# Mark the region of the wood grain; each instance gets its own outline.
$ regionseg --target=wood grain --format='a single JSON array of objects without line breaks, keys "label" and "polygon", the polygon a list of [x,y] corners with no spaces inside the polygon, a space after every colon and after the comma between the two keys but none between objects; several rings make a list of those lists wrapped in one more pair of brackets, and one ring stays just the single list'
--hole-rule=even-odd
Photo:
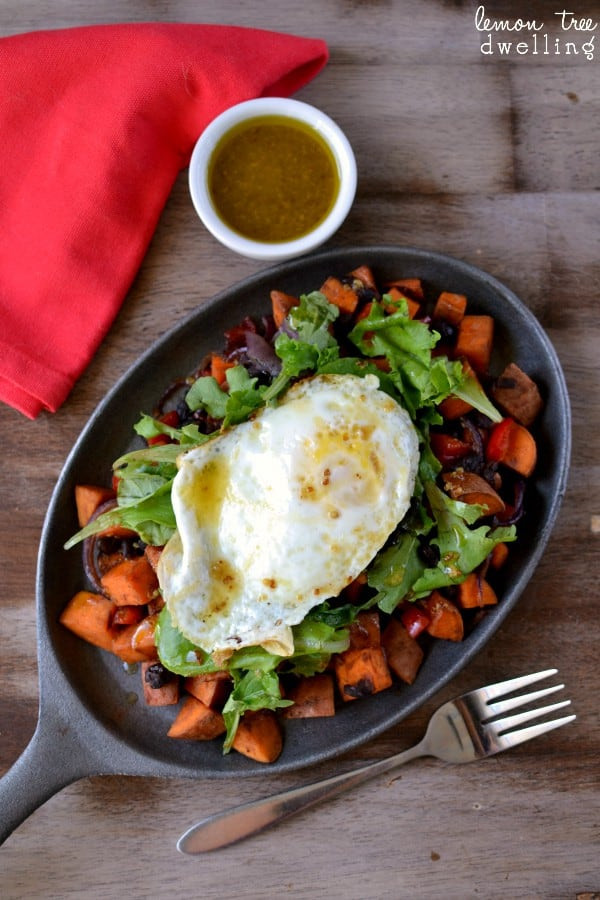
[{"label": "wood grain", "polygon": [[[579,56],[482,56],[474,23],[475,3],[446,0],[289,2],[228,0],[201,5],[182,0],[129,0],[126,13],[118,0],[40,2],[33,4],[5,0],[0,10],[0,35],[103,21],[221,21],[326,38],[332,58],[324,72],[297,96],[322,108],[346,129],[360,164],[356,204],[331,245],[390,243],[439,250],[474,263],[502,280],[524,300],[548,332],[564,368],[573,412],[573,457],[566,498],[547,550],[520,602],[486,648],[451,684],[404,722],[352,754],[295,774],[213,782],[112,777],[84,779],[63,790],[37,811],[0,848],[1,895],[7,898],[127,897],[350,898],[574,898],[578,893],[600,891],[598,667],[598,558],[600,387],[598,376],[600,173],[600,66]],[[0,407],[0,431],[4,460],[0,510],[0,571],[2,575],[0,634],[0,774],[8,769],[26,746],[36,725],[38,696],[34,604],[36,556],[45,511],[67,453],[96,406],[115,381],[167,327],[220,290],[260,269],[257,263],[230,255],[205,233],[191,209],[184,172],[175,185],[138,276],[106,340],[60,411],[31,422],[7,407]],[[195,860],[178,855],[174,844],[182,831],[202,815],[386,755],[419,739],[433,710],[446,698],[491,680],[551,665],[558,666],[578,717],[574,725],[468,769],[423,760],[227,850]],[[527,17],[531,5],[514,1],[493,4],[496,17]],[[559,35],[553,2],[534,5],[553,37]],[[573,8],[579,15],[600,17],[597,3],[582,1]]]}]

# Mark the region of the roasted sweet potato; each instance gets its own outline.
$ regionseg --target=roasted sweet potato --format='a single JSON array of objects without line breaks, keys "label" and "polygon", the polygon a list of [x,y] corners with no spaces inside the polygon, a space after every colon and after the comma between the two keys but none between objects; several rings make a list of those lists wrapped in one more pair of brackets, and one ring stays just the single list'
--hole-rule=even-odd
[{"label": "roasted sweet potato", "polygon": [[270,294],[272,313],[275,325],[279,328],[282,324],[289,312],[291,308],[299,304],[299,300],[297,297],[290,295],[278,290],[272,290]]},{"label": "roasted sweet potato", "polygon": [[514,363],[510,363],[492,385],[491,392],[493,398],[499,407],[510,417],[527,427],[533,423],[543,407],[543,401],[538,388],[534,381]]},{"label": "roasted sweet potato", "polygon": [[467,306],[467,299],[465,295],[444,291],[439,296],[434,307],[433,314],[433,318],[434,322],[438,319],[449,323],[457,327],[464,317]]},{"label": "roasted sweet potato", "polygon": [[163,706],[174,705],[179,702],[179,692],[180,686],[179,677],[171,673],[167,673],[162,666],[158,666],[159,671],[155,674],[157,664],[149,661],[141,663],[141,676],[143,693],[146,704],[150,706]]},{"label": "roasted sweet potato", "polygon": [[464,625],[461,613],[455,604],[444,596],[438,591],[434,591],[421,602],[431,621],[426,631],[431,635],[436,638],[460,642],[464,636]]},{"label": "roasted sweet potato", "polygon": [[134,605],[147,604],[152,598],[158,587],[158,581],[155,573],[146,556],[138,556],[130,559],[126,559],[112,568],[102,576],[101,583],[108,596],[118,605]]},{"label": "roasted sweet potato", "polygon": [[212,709],[221,709],[225,703],[230,692],[232,683],[231,675],[224,671],[221,671],[204,675],[191,676],[185,679],[184,683],[184,687],[186,691],[201,701],[208,707]]},{"label": "roasted sweet potato", "polygon": [[392,286],[386,293],[391,299],[396,300],[404,299],[407,304],[409,318],[414,319],[420,311],[421,307],[419,302],[415,300],[407,293],[397,286]]},{"label": "roasted sweet potato", "polygon": [[149,648],[142,649],[140,644],[134,645],[134,640],[136,633],[140,627],[139,625],[131,625],[112,629],[113,636],[111,649],[113,653],[125,662],[133,664],[134,663],[148,661],[155,661],[157,657],[156,649],[153,642]]},{"label": "roasted sweet potato", "polygon": [[320,673],[313,676],[300,678],[297,683],[286,693],[287,699],[294,701],[294,705],[283,709],[281,714],[286,718],[301,718],[326,717],[335,715],[334,690],[334,684],[332,676],[328,673]]},{"label": "roasted sweet potato", "polygon": [[421,279],[413,277],[407,278],[400,278],[387,283],[386,290],[393,287],[397,287],[414,299],[418,301],[423,301],[425,296],[423,286]]},{"label": "roasted sweet potato", "polygon": [[360,281],[364,287],[376,292],[378,292],[377,284],[371,268],[366,265],[362,265],[350,272],[350,275]]},{"label": "roasted sweet potato", "polygon": [[458,587],[457,592],[457,597],[460,607],[464,609],[468,609],[492,605],[498,602],[497,597],[493,589],[483,576],[476,572],[472,572],[466,578]]},{"label": "roasted sweet potato", "polygon": [[474,504],[482,506],[484,510],[483,515],[494,515],[504,511],[505,505],[501,497],[485,479],[476,473],[464,471],[461,467],[453,471],[442,473],[442,478],[446,490],[453,499],[469,504]]},{"label": "roasted sweet potato", "polygon": [[114,602],[103,595],[84,590],[76,593],[68,603],[60,616],[60,622],[81,638],[96,646],[100,647],[106,650],[112,650],[113,638],[111,623],[117,606]]},{"label": "roasted sweet potato", "polygon": [[228,369],[233,367],[237,363],[225,359],[222,355],[212,352],[210,360],[210,375],[216,380],[219,385],[223,385],[226,380],[226,373]]},{"label": "roasted sweet potato", "polygon": [[114,499],[116,495],[114,490],[108,488],[85,484],[75,485],[75,499],[78,521],[80,527],[84,527],[90,520],[97,508],[108,500]]},{"label": "roasted sweet potato", "polygon": [[339,693],[344,700],[349,701],[373,694],[390,687],[393,682],[383,649],[379,647],[369,647],[361,649],[348,649],[335,658],[334,667]]},{"label": "roasted sweet potato", "polygon": [[167,733],[169,737],[182,739],[197,740],[210,740],[224,733],[226,728],[222,714],[218,711],[209,708],[199,700],[191,695],[185,698],[177,715]]},{"label": "roasted sweet potato", "polygon": [[112,627],[121,626],[125,626],[139,624],[144,617],[144,608],[138,605],[134,606],[129,605],[125,606],[118,606],[115,611],[112,622]]},{"label": "roasted sweet potato", "polygon": [[339,308],[340,312],[350,315],[355,311],[359,300],[358,295],[352,286],[344,283],[339,279],[334,276],[329,276],[320,288],[320,292],[323,293],[328,301]]},{"label": "roasted sweet potato", "polygon": [[509,548],[507,544],[502,542],[495,545],[490,556],[490,565],[497,570],[503,566],[509,554]]},{"label": "roasted sweet potato", "polygon": [[156,613],[147,615],[137,626],[132,632],[131,643],[133,649],[145,654],[147,658],[152,658],[156,655],[155,632],[158,615]]},{"label": "roasted sweet potato", "polygon": [[272,710],[247,711],[240,721],[232,744],[233,748],[242,754],[259,762],[266,763],[274,762],[280,755],[283,745],[282,731],[277,716]]},{"label": "roasted sweet potato", "polygon": [[477,373],[487,373],[489,367],[493,345],[494,321],[490,315],[464,315],[460,323],[454,352],[457,358],[466,358]]},{"label": "roasted sweet potato", "polygon": [[385,628],[382,635],[382,642],[388,665],[398,678],[409,684],[413,683],[424,657],[424,653],[418,642],[410,635],[402,623],[392,617]]}]

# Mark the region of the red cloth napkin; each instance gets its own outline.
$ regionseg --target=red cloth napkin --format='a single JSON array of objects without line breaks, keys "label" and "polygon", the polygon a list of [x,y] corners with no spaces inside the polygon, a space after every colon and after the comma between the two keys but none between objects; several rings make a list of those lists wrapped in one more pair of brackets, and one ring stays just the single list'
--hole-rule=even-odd
[{"label": "red cloth napkin", "polygon": [[60,406],[99,345],[118,310],[139,267],[177,174],[187,164],[194,144],[203,128],[226,107],[260,95],[288,96],[314,77],[328,61],[327,46],[320,40],[240,27],[150,23],[97,26],[31,33],[0,39],[0,399],[34,419],[43,408],[54,411]]}]

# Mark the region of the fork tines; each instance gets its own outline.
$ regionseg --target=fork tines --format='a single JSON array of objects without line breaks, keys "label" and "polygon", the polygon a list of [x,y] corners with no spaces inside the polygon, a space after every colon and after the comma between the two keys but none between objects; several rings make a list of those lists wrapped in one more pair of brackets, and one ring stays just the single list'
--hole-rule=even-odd
[{"label": "fork tines", "polygon": [[546,720],[516,731],[511,730],[526,722],[549,714],[570,704],[570,699],[524,711],[520,713],[500,719],[495,718],[513,709],[530,704],[543,697],[563,689],[565,684],[554,685],[531,692],[509,697],[507,695],[556,674],[558,669],[549,669],[543,671],[511,679],[487,686],[479,692],[483,707],[484,717],[481,722],[493,730],[496,737],[502,737],[502,742],[512,746],[559,727],[572,721],[577,717],[573,714],[550,720]]}]

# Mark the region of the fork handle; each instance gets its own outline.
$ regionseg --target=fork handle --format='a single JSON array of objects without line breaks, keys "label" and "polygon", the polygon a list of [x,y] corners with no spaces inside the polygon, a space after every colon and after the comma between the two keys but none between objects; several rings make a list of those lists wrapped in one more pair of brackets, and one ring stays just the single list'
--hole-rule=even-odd
[{"label": "fork handle", "polygon": [[178,850],[188,854],[196,854],[220,848],[236,842],[325,799],[333,797],[347,789],[354,787],[375,776],[389,771],[415,758],[426,755],[423,740],[417,745],[391,757],[325,779],[235,807],[202,820],[191,827],[182,835],[177,844]]}]

